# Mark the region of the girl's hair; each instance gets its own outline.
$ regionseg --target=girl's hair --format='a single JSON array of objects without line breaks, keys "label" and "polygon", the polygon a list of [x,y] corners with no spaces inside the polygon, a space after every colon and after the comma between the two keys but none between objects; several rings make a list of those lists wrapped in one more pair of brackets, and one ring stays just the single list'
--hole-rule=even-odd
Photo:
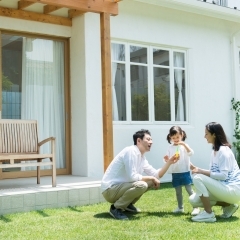
[{"label": "girl's hair", "polygon": [[213,149],[216,151],[218,151],[221,145],[222,146],[229,146],[227,147],[231,148],[231,146],[227,139],[226,135],[222,127],[219,123],[215,122],[211,122],[206,125],[206,130],[211,133],[211,135],[215,134],[215,140],[213,145]]},{"label": "girl's hair", "polygon": [[178,126],[172,126],[169,131],[169,135],[168,133],[167,138],[168,143],[171,143],[171,137],[177,134],[178,132],[181,136],[182,134],[182,141],[184,141],[187,137],[187,136],[184,130],[183,130]]}]

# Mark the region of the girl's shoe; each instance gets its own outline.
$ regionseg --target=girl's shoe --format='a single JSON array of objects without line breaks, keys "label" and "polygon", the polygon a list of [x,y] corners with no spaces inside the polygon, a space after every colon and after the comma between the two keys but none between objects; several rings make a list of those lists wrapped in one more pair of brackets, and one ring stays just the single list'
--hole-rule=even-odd
[{"label": "girl's shoe", "polygon": [[195,216],[199,214],[200,213],[200,209],[198,208],[193,208],[193,210],[191,214],[193,216]]},{"label": "girl's shoe", "polygon": [[173,213],[184,213],[184,208],[181,208],[177,207],[174,211],[173,209]]}]

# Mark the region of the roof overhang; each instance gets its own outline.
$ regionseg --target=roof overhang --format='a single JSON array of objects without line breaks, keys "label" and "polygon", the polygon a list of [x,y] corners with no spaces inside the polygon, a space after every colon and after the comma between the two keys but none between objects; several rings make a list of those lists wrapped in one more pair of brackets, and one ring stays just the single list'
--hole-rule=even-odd
[{"label": "roof overhang", "polygon": [[[72,26],[72,18],[77,16],[88,12],[99,13],[106,13],[114,16],[118,15],[118,2],[122,0],[11,0],[13,1],[5,0],[0,0],[0,16],[36,21],[61,25],[68,26]],[[61,9],[64,9],[67,14],[60,13]]]},{"label": "roof overhang", "polygon": [[214,18],[226,20],[240,23],[240,11],[238,10],[225,7],[200,1],[198,0],[124,0],[127,1],[132,1],[144,3],[158,6],[163,7],[174,9],[182,11],[189,12],[201,15],[212,17]]}]

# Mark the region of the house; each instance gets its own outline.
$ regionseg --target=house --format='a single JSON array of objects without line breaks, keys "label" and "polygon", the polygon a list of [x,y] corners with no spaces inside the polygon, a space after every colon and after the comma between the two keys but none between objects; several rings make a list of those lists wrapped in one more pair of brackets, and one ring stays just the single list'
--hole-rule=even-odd
[{"label": "house", "polygon": [[[162,167],[162,160],[168,145],[166,138],[169,128],[173,125],[180,125],[187,133],[187,142],[196,151],[191,161],[198,166],[207,168],[211,149],[204,138],[204,125],[211,121],[218,121],[224,126],[229,140],[233,141],[234,116],[231,107],[231,98],[240,99],[239,49],[240,45],[240,8],[238,1],[230,0],[209,1],[191,0],[98,0],[80,1],[60,0],[0,0],[0,63],[2,88],[0,92],[0,108],[2,118],[14,118],[37,119],[39,123],[40,139],[52,135],[57,138],[57,175],[95,176],[100,179],[114,155],[127,145],[131,145],[133,132],[145,127],[151,131],[153,139],[153,147],[146,157],[154,167]],[[0,174],[0,179],[34,176],[35,172],[31,169],[14,169],[10,172],[4,171]],[[165,175],[162,181],[169,181],[171,176]],[[49,175],[49,170],[45,169],[42,175]]]},{"label": "house", "polygon": [[[180,125],[187,133],[187,142],[193,148],[195,153],[191,158],[192,162],[200,167],[208,168],[211,148],[204,138],[205,125],[212,121],[220,122],[223,126],[229,140],[233,142],[234,115],[231,109],[231,98],[240,99],[239,53],[240,35],[240,6],[239,1],[214,1],[180,0],[136,0],[119,2],[119,15],[111,19],[112,61],[112,74],[115,79],[113,90],[113,120],[114,142],[114,153],[118,152],[125,146],[131,143],[132,133],[140,128],[146,128],[151,131],[153,139],[152,151],[146,154],[149,161],[154,167],[161,166],[163,157],[168,145],[166,138],[169,128],[173,125]],[[168,181],[172,178],[168,174],[163,177],[162,181]]]}]

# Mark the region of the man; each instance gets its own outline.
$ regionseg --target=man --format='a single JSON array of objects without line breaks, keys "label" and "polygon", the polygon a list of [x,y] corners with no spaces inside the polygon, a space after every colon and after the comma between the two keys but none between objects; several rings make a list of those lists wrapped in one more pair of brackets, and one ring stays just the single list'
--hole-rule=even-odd
[{"label": "man", "polygon": [[[110,214],[113,218],[121,220],[128,220],[128,217],[122,211],[136,212],[140,212],[140,209],[136,208],[134,205],[140,198],[150,187],[159,188],[160,184],[159,178],[163,176],[171,164],[177,161],[179,157],[173,155],[165,164],[162,168],[157,170],[150,165],[144,155],[146,152],[150,151],[152,144],[152,140],[150,132],[143,129],[136,132],[133,136],[134,145],[125,148],[116,156],[108,167],[104,175],[101,183],[102,193],[105,199],[112,204],[110,208]],[[143,172],[147,175],[142,175]]]}]

